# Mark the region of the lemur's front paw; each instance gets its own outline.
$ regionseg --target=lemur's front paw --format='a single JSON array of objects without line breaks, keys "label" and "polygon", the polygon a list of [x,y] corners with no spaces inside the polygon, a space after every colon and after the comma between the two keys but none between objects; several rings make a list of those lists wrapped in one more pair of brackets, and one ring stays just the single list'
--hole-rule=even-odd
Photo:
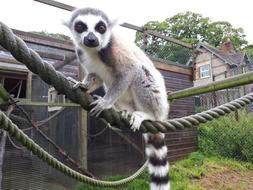
[{"label": "lemur's front paw", "polygon": [[133,112],[131,116],[130,123],[131,126],[131,130],[135,131],[134,132],[139,130],[142,122],[144,119],[142,115],[137,112]]},{"label": "lemur's front paw", "polygon": [[130,112],[126,110],[121,110],[123,111],[120,111],[122,117],[126,119],[128,119],[128,118],[131,113]]},{"label": "lemur's front paw", "polygon": [[83,90],[87,91],[88,90],[90,85],[87,83],[79,82],[73,86],[74,89],[81,88]]},{"label": "lemur's front paw", "polygon": [[113,106],[107,102],[109,101],[105,101],[104,98],[101,97],[97,95],[94,95],[95,98],[98,98],[89,105],[95,106],[91,109],[90,114],[90,115],[98,117],[96,116],[99,116],[102,111],[106,109],[109,109]]},{"label": "lemur's front paw", "polygon": [[71,77],[67,77],[67,80],[72,83],[76,84],[80,81],[78,81]]},{"label": "lemur's front paw", "polygon": [[81,88],[81,89],[86,91],[87,89],[88,91],[88,86],[89,88],[88,84],[86,84],[82,82],[78,81],[71,77],[67,77],[68,81],[69,81],[73,83],[74,83],[73,88],[75,91],[77,88]]}]

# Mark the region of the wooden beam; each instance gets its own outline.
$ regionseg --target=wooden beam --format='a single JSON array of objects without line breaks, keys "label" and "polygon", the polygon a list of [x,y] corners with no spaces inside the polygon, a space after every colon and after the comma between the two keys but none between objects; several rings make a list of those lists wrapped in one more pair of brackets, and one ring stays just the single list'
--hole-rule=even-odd
[{"label": "wooden beam", "polygon": [[79,104],[71,103],[56,103],[40,102],[34,102],[30,100],[26,99],[16,99],[20,101],[16,104],[21,105],[37,106],[55,106],[70,107],[80,107],[80,105]]},{"label": "wooden beam", "polygon": [[192,68],[188,67],[190,68],[186,68],[174,65],[167,64],[161,63],[157,61],[153,61],[153,64],[154,62],[156,68],[162,70],[168,71],[175,72],[188,75],[191,76],[192,76]]},{"label": "wooden beam", "polygon": [[[176,39],[171,37],[168,37],[158,33],[158,32],[150,30],[147,30],[147,33],[154,36],[158,37],[170,42],[177,44],[186,48],[194,49],[193,48],[193,46],[189,44]],[[33,0],[42,3],[58,8],[69,11],[73,11],[76,7],[75,7],[62,3],[52,0]],[[123,23],[121,26],[131,29],[141,32],[145,31],[144,30],[143,27],[139,27],[128,23]]]},{"label": "wooden beam", "polygon": [[175,91],[177,92],[172,92],[168,94],[168,100],[180,99],[181,98],[189,97],[202,94],[216,91],[225,89],[232,88],[248,84],[252,84],[253,82],[253,71],[250,71],[250,72],[242,74],[237,75],[223,80],[217,81],[203,85],[195,87],[188,88],[183,90]]},{"label": "wooden beam", "polygon": [[[7,62],[6,64],[2,63],[0,65],[0,70],[3,71],[14,73],[16,72],[21,73],[19,72],[27,73],[29,70],[25,67],[27,66],[21,65],[20,64],[18,65],[16,64],[15,66],[14,63],[11,63]],[[20,67],[17,67],[18,66]]]},{"label": "wooden beam", "polygon": [[11,58],[0,57],[0,62],[8,63],[13,64],[18,64],[23,65],[23,64],[16,60],[17,59]]},{"label": "wooden beam", "polygon": [[[53,64],[52,64],[55,68],[57,70],[75,60],[76,59],[76,55],[74,53],[70,53],[65,56],[59,56],[55,54],[49,54],[42,52],[36,52],[44,58],[46,57],[49,58],[49,56],[52,60],[54,57],[55,55],[55,58],[58,58],[58,61],[57,61]],[[2,62],[7,63],[11,65],[12,64],[18,64],[24,66],[24,64],[20,62],[13,58],[10,58],[0,57],[0,62]],[[0,69],[2,69],[18,71],[24,72],[24,71],[28,72],[29,70],[25,67],[20,69],[18,68],[11,67],[7,67],[3,65],[0,65]],[[53,59],[55,60],[57,60],[57,59]]]},{"label": "wooden beam", "polygon": [[15,34],[26,42],[32,43],[40,45],[44,45],[50,47],[61,49],[65,50],[74,51],[74,45],[70,42],[53,38],[52,37],[48,37],[41,35],[36,34],[29,32],[25,32],[13,29],[14,34]]},{"label": "wooden beam", "polygon": [[33,73],[29,71],[27,76],[26,87],[26,97],[27,99],[31,99],[32,97],[32,77]]},{"label": "wooden beam", "polygon": [[25,80],[27,79],[27,75],[28,71],[21,71],[9,70],[1,69],[1,66],[0,69],[0,73],[3,78],[11,78],[21,80]]},{"label": "wooden beam", "polygon": [[[47,58],[57,60],[63,61],[65,56],[58,54],[46,52],[40,51],[35,51],[43,58]],[[0,51],[7,51],[2,47],[0,46]],[[1,60],[3,58],[1,57],[0,57]]]},{"label": "wooden beam", "polygon": [[79,156],[79,162],[82,169],[87,169],[88,165],[88,133],[87,129],[88,125],[88,119],[87,121],[88,116],[88,112],[81,108],[78,109],[79,113],[79,152],[78,150]]},{"label": "wooden beam", "polygon": [[[88,127],[88,112],[81,108],[78,109],[79,115],[79,153],[79,162],[81,166],[83,169],[87,169],[88,165]],[[84,79],[85,75],[85,74],[82,69],[80,63],[78,66],[78,78],[81,82]]]},{"label": "wooden beam", "polygon": [[139,32],[143,32],[143,30],[144,32],[143,27],[136,26],[132,24],[127,23],[123,23],[122,25],[121,23],[121,26],[129,29],[135,30]]},{"label": "wooden beam", "polygon": [[65,56],[59,54],[44,52],[40,51],[36,51],[42,58],[46,58],[55,60],[64,61]]},{"label": "wooden beam", "polygon": [[69,11],[73,11],[75,8],[75,7],[62,3],[56,1],[50,0],[33,0],[41,3],[42,3],[58,8]]},{"label": "wooden beam", "polygon": [[12,29],[12,30],[16,35],[25,36],[26,36],[42,40],[47,41],[58,43],[62,43],[68,45],[73,45],[72,41],[70,40],[65,40],[52,37],[36,33],[31,32],[27,32],[15,29]]}]

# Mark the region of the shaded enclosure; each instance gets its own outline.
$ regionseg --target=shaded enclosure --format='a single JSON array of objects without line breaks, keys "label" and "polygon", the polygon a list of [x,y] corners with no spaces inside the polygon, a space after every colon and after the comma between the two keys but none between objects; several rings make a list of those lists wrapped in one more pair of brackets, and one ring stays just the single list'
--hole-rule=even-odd
[{"label": "shaded enclosure", "polygon": [[[144,143],[140,134],[135,134],[128,131],[119,132],[112,130],[100,120],[91,117],[77,105],[72,103],[63,95],[58,94],[54,89],[46,84],[37,76],[29,72],[25,66],[14,60],[10,54],[3,49],[0,49],[0,76],[1,82],[14,97],[19,97],[20,102],[18,104],[23,108],[30,118],[35,126],[39,126],[40,130],[49,138],[46,138],[27,121],[22,110],[16,108],[11,116],[15,123],[21,128],[33,139],[41,146],[51,154],[72,168],[79,171],[88,172],[97,177],[102,177],[110,175],[123,175],[132,173],[140,167],[145,160],[143,152]],[[20,146],[20,144],[10,137],[7,141],[6,150],[4,155],[3,180],[2,185],[3,189],[69,189],[75,186],[77,182],[56,171],[41,161],[30,152]],[[15,33],[25,40],[29,47],[35,50],[42,56],[44,60],[51,64],[66,76],[70,76],[77,79],[80,75],[77,62],[73,57],[73,45],[69,42],[20,31],[15,31]],[[192,86],[192,68],[179,65],[175,63],[161,63],[161,61],[154,60],[155,65],[161,72],[165,78],[166,86],[169,91],[174,91]],[[196,129],[190,129],[166,134],[166,142],[168,146],[169,152],[168,156],[170,160],[175,160],[184,157],[197,148]],[[190,98],[186,98],[172,103],[171,108],[171,118],[180,117],[194,113],[194,99]],[[71,63],[65,64],[67,59]],[[103,93],[100,89],[97,93]]]}]

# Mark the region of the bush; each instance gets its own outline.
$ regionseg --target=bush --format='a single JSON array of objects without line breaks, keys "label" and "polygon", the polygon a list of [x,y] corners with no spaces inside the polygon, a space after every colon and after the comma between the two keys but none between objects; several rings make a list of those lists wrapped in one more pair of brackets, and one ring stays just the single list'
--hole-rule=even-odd
[{"label": "bush", "polygon": [[219,119],[199,126],[199,146],[200,150],[206,153],[214,155],[219,155],[227,157],[232,158],[253,162],[253,114],[245,111],[239,111],[239,121],[236,121],[233,114],[223,117]]}]

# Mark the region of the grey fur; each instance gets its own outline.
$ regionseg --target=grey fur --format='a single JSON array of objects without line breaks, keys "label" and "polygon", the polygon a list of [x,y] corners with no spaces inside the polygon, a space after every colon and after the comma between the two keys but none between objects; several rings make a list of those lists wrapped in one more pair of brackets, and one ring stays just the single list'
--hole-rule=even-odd
[{"label": "grey fur", "polygon": [[76,46],[75,51],[76,55],[80,63],[84,61],[83,57],[84,53],[83,50],[77,47]]},{"label": "grey fur", "polygon": [[76,48],[76,53],[78,57],[81,57],[83,55],[83,51],[79,48]]},{"label": "grey fur", "polygon": [[98,53],[99,56],[102,61],[108,66],[114,69],[115,65],[117,64],[115,59],[114,56],[112,49],[112,48],[114,41],[113,37],[112,36],[107,46],[106,47],[101,49]]},{"label": "grey fur", "polygon": [[86,15],[90,14],[92,15],[101,16],[107,23],[108,24],[110,22],[108,16],[103,12],[97,9],[91,8],[82,8],[80,9],[76,9],[73,13],[71,17],[70,22],[69,24],[73,23],[73,22],[77,16],[82,15]]},{"label": "grey fur", "polygon": [[[82,82],[84,86],[88,88],[90,92],[97,87],[103,84],[105,88],[105,95],[101,97],[96,96],[97,99],[91,104],[92,108],[90,114],[97,116],[105,109],[109,109],[113,107],[121,111],[125,111],[123,117],[128,118],[128,115],[131,114],[130,124],[132,125],[131,129],[135,131],[139,129],[142,121],[147,120],[154,120],[163,121],[167,120],[169,108],[164,80],[160,72],[156,69],[151,61],[138,47],[133,44],[128,44],[112,31],[112,27],[108,30],[99,36],[101,48],[91,48],[82,45],[83,36],[74,33],[77,47],[77,53],[82,65],[87,72],[85,78]],[[146,151],[146,155],[154,162],[149,164],[149,172],[151,176],[151,190],[170,190],[167,174],[169,169],[167,159],[167,149],[164,143],[164,135],[159,133],[157,134],[146,134],[145,140],[147,144]],[[109,20],[105,13],[96,9],[86,8],[77,10],[72,14],[71,23],[80,15],[92,14],[101,17],[100,19],[105,20],[106,24],[110,26],[114,26]]]}]

